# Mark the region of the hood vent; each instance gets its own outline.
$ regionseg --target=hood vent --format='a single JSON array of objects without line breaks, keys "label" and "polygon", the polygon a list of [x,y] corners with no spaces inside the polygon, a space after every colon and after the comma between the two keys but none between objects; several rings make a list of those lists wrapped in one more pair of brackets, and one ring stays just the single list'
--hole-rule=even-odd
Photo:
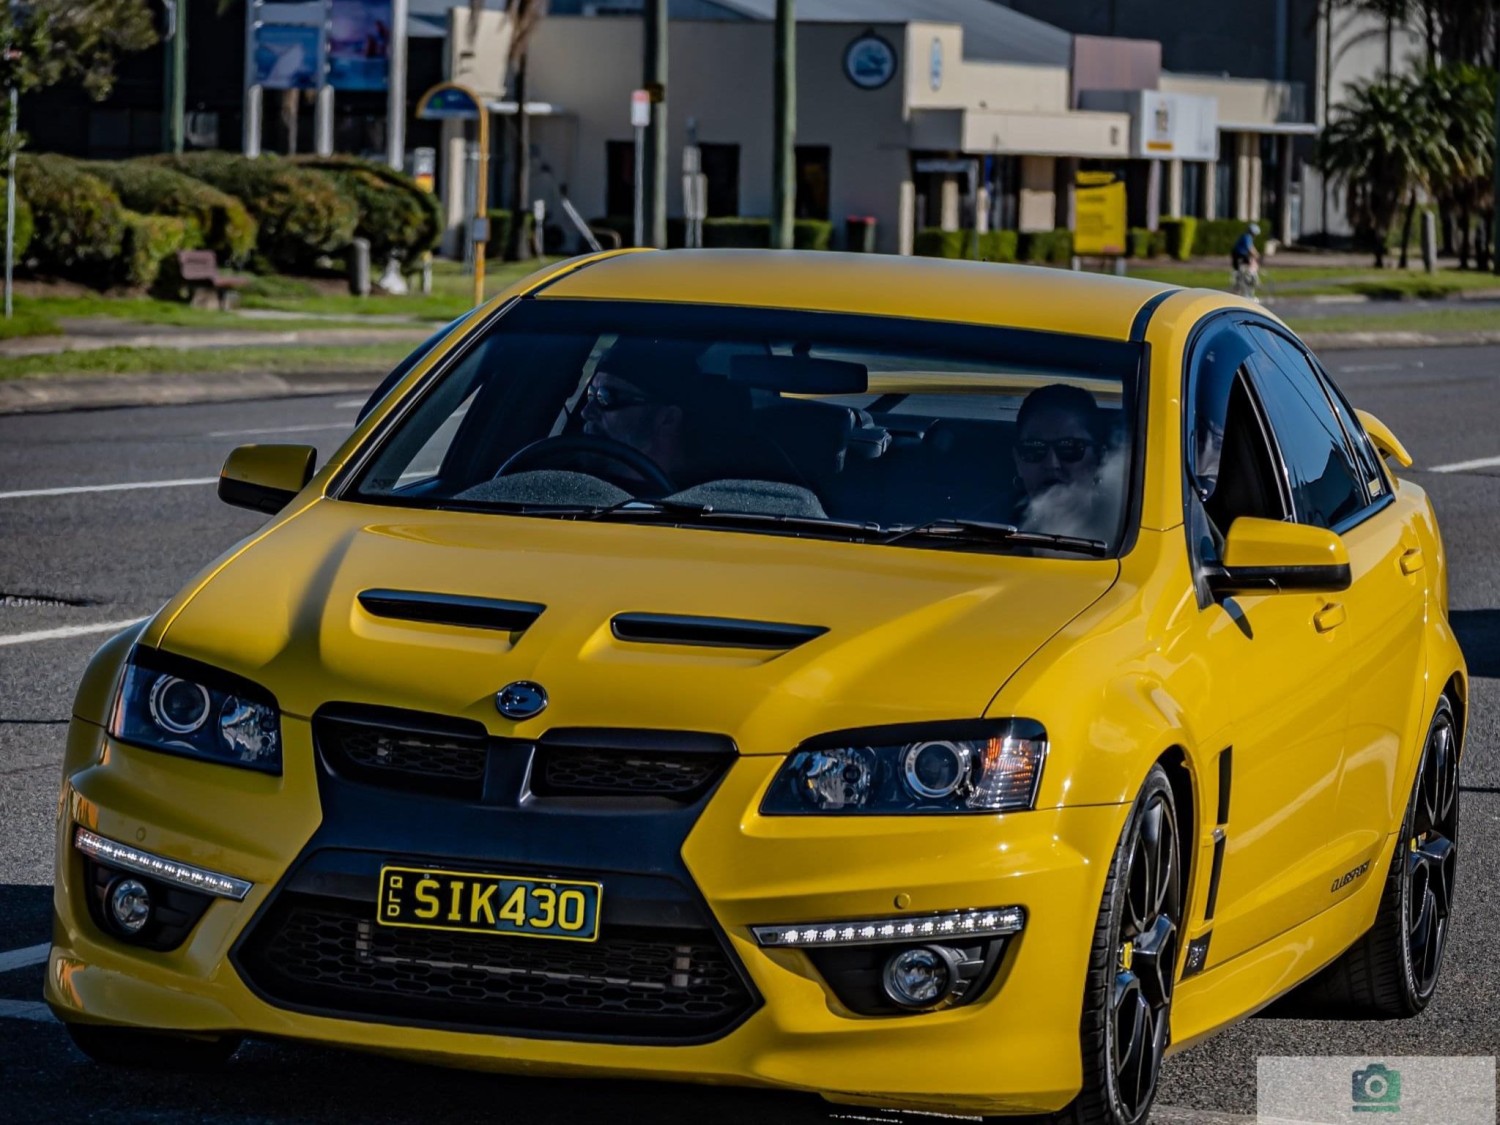
[{"label": "hood vent", "polygon": [[358,599],[364,610],[375,616],[402,620],[514,632],[524,631],[531,626],[546,608],[542,604],[459,595],[383,589],[359,592]]},{"label": "hood vent", "polygon": [[724,618],[643,613],[626,613],[615,616],[610,623],[616,639],[626,642],[781,650],[789,650],[826,633],[827,627]]}]

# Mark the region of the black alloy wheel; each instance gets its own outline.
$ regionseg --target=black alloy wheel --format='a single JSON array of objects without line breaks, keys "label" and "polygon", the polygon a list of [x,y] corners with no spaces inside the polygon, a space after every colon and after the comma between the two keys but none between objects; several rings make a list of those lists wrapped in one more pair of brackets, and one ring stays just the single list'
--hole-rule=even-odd
[{"label": "black alloy wheel", "polygon": [[1414,998],[1423,1008],[1435,992],[1452,909],[1457,856],[1457,832],[1459,807],[1458,748],[1452,710],[1442,706],[1434,717],[1423,753],[1402,849],[1406,857],[1403,914],[1406,933],[1405,968]]},{"label": "black alloy wheel", "polygon": [[1131,810],[1113,856],[1092,941],[1080,1029],[1084,1084],[1072,1103],[1046,1120],[1063,1125],[1136,1125],[1147,1120],[1155,1094],[1162,1059],[1170,1038],[1170,1017],[1180,942],[1185,877],[1174,795],[1163,767],[1153,765]]}]

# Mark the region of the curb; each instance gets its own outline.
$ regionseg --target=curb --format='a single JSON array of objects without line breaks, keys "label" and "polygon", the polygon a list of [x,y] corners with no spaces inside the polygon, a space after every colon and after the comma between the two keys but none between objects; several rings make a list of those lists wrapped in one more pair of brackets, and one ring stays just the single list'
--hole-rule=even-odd
[{"label": "curb", "polygon": [[1315,352],[1342,350],[1491,346],[1500,344],[1500,331],[1451,332],[1438,334],[1409,331],[1381,331],[1322,333],[1311,331],[1298,333],[1301,340]]},{"label": "curb", "polygon": [[0,342],[0,358],[17,358],[116,349],[157,349],[192,350],[201,348],[301,346],[342,347],[388,342],[420,342],[431,335],[431,329],[421,326],[406,328],[379,327],[366,330],[246,330],[153,332],[26,337]]},{"label": "curb", "polygon": [[355,372],[297,375],[246,374],[206,377],[167,375],[135,374],[94,378],[76,377],[31,378],[0,380],[0,416],[128,407],[178,405],[270,399],[346,393],[369,393],[378,383],[383,371],[373,371],[363,374]]}]

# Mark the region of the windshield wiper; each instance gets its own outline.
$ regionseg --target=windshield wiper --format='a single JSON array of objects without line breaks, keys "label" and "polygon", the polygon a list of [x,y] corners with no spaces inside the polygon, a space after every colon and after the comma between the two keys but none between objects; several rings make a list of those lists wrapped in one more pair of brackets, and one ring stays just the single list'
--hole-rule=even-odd
[{"label": "windshield wiper", "polygon": [[944,518],[902,527],[888,528],[888,537],[881,541],[887,545],[911,539],[919,539],[958,543],[986,543],[1041,547],[1101,557],[1108,556],[1108,545],[1103,540],[1022,530],[1011,524],[976,520]]},{"label": "windshield wiper", "polygon": [[668,500],[632,499],[579,516],[584,519],[654,522],[686,522],[708,524],[716,526],[740,526],[810,532],[817,534],[844,533],[868,536],[880,534],[883,530],[878,523],[717,508],[712,505]]}]

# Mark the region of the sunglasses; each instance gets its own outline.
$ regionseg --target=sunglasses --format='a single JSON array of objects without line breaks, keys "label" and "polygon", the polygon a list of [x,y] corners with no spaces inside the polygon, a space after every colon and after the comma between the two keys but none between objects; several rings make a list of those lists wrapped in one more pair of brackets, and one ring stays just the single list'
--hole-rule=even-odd
[{"label": "sunglasses", "polygon": [[592,383],[585,389],[585,403],[604,413],[635,406],[644,405],[654,401],[650,398],[642,395],[634,394],[615,388]]},{"label": "sunglasses", "polygon": [[1037,464],[1045,460],[1049,449],[1054,452],[1059,462],[1065,464],[1075,464],[1082,461],[1096,443],[1088,439],[1073,437],[1066,437],[1052,440],[1030,439],[1018,443],[1016,450],[1018,459],[1024,463]]}]

